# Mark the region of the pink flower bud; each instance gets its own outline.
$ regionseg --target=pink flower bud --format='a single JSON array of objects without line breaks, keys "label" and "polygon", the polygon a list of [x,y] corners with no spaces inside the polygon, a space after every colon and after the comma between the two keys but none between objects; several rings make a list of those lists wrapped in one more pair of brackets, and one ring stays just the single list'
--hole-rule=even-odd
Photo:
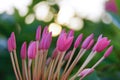
[{"label": "pink flower bud", "polygon": [[74,30],[70,30],[68,34],[68,37],[74,36]]},{"label": "pink flower bud", "polygon": [[16,49],[16,41],[14,32],[12,32],[10,38],[11,36],[11,43],[14,50]]},{"label": "pink flower bud", "polygon": [[49,48],[52,41],[52,32],[51,32],[47,34],[45,40],[44,41],[43,48],[47,50]]},{"label": "pink flower bud", "polygon": [[92,39],[86,49],[89,50],[92,46],[94,43],[94,39]]},{"label": "pink flower bud", "polygon": [[39,42],[41,35],[41,26],[39,26],[36,31],[36,40],[38,40]]},{"label": "pink flower bud", "polygon": [[67,60],[65,61],[69,60],[70,57],[72,53],[72,51],[69,51],[65,56],[64,60]]},{"label": "pink flower bud", "polygon": [[103,38],[102,36],[104,36],[102,34],[100,35],[99,36],[96,43],[93,48],[92,50],[95,51],[97,43],[99,43],[97,42]]},{"label": "pink flower bud", "polygon": [[64,33],[66,33],[66,30],[64,28],[61,32],[61,34]]},{"label": "pink flower bud", "polygon": [[45,50],[43,49],[47,50],[49,48],[52,41],[52,32],[48,33],[46,33],[42,38],[39,45],[39,49],[42,49]]},{"label": "pink flower bud", "polygon": [[97,40],[98,42],[101,38],[102,40],[102,35],[103,37],[102,33],[101,36],[100,34]]},{"label": "pink flower bud", "polygon": [[42,36],[42,37],[46,35],[48,32],[48,27],[46,26],[43,31]]},{"label": "pink flower bud", "polygon": [[69,49],[73,41],[74,36],[69,36],[68,38],[66,32],[62,32],[58,38],[57,43],[57,49],[62,52],[65,51]]},{"label": "pink flower bud", "polygon": [[10,52],[14,51],[13,50],[11,42],[11,36],[8,40],[7,45],[8,43],[8,51]]},{"label": "pink flower bud", "polygon": [[86,38],[82,44],[82,46],[80,46],[84,49],[86,49],[92,39],[93,39],[94,35],[95,34],[92,34]]},{"label": "pink flower bud", "polygon": [[22,45],[21,50],[21,57],[22,59],[26,59],[27,47],[27,45],[25,41]]},{"label": "pink flower bud", "polygon": [[110,46],[105,53],[104,56],[106,58],[110,55],[113,49],[113,46]]},{"label": "pink flower bud", "polygon": [[73,37],[68,37],[65,43],[65,50],[68,50],[72,44],[74,37],[72,36]]},{"label": "pink flower bud", "polygon": [[80,34],[77,38],[74,44],[74,47],[77,48],[81,42],[82,40],[83,34]]},{"label": "pink flower bud", "polygon": [[57,45],[57,49],[62,52],[66,50],[65,47],[66,38],[67,34],[65,33],[61,33],[59,37],[58,36]]},{"label": "pink flower bud", "polygon": [[28,58],[31,59],[35,59],[37,50],[37,45],[35,41],[34,41],[32,42],[31,42],[28,48]]},{"label": "pink flower bud", "polygon": [[46,62],[47,67],[50,63],[51,59],[51,58],[52,57],[49,57]]},{"label": "pink flower bud", "polygon": [[105,37],[101,39],[96,43],[94,48],[92,49],[95,51],[100,52],[104,50],[110,43],[110,40],[109,40]]},{"label": "pink flower bud", "polygon": [[44,36],[42,36],[42,38],[39,44],[38,50],[39,49],[40,50],[41,49],[45,49],[43,48],[44,42],[45,38],[46,40],[46,35]]},{"label": "pink flower bud", "polygon": [[52,58],[55,59],[53,58],[57,58],[58,52],[57,48],[55,48],[52,54]]},{"label": "pink flower bud", "polygon": [[91,68],[87,68],[89,69],[85,69],[79,73],[80,78],[81,77],[86,76],[90,74],[95,70]]}]

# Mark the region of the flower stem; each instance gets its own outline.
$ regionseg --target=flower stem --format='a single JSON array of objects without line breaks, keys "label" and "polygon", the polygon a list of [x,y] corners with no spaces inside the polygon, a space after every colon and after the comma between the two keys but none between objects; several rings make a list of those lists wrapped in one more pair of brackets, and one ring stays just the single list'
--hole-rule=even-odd
[{"label": "flower stem", "polygon": [[42,67],[43,55],[43,51],[39,51],[38,60],[38,64],[37,75],[38,79],[37,77],[38,80],[41,79],[41,71]]},{"label": "flower stem", "polygon": [[19,80],[19,78],[17,72],[15,65],[14,58],[13,57],[13,53],[11,51],[10,55],[12,64],[14,70],[15,76],[16,74],[16,79]]},{"label": "flower stem", "polygon": [[22,72],[23,80],[26,80],[25,71],[24,63],[24,59],[22,59]]},{"label": "flower stem", "polygon": [[[99,59],[96,63],[96,64],[93,65],[91,69],[93,69],[102,62],[105,58],[104,55],[103,57]],[[79,79],[81,80],[90,72],[86,72],[86,74]]]},{"label": "flower stem", "polygon": [[78,71],[70,80],[74,80],[77,76],[84,68],[92,59],[95,55],[97,53],[92,51],[91,52],[83,64]]},{"label": "flower stem", "polygon": [[71,72],[80,59],[86,51],[85,49],[80,49],[80,50],[77,56],[71,65],[66,72],[62,79],[64,78],[64,80],[68,77]]},{"label": "flower stem", "polygon": [[[49,75],[50,70],[52,62],[53,64],[54,62],[54,60],[51,60],[48,66],[45,67],[47,67],[46,70],[45,76],[48,77]],[[52,68],[53,70],[53,67]],[[52,73],[52,72],[51,71],[51,73]],[[51,77],[52,77],[52,76],[51,75]]]},{"label": "flower stem", "polygon": [[15,62],[18,73],[18,74],[20,78],[20,80],[22,80],[22,78],[19,67],[18,61],[16,53],[16,50],[13,51],[14,54]]},{"label": "flower stem", "polygon": [[44,74],[45,67],[47,55],[48,54],[48,50],[46,50],[45,52],[44,50],[43,56],[42,69],[41,73],[42,71],[42,80],[44,80],[45,77]]},{"label": "flower stem", "polygon": [[67,63],[64,70],[62,75],[65,73],[68,68],[69,65],[71,61],[73,56],[76,49],[77,48],[74,48],[70,57],[70,58]]},{"label": "flower stem", "polygon": [[37,77],[38,79],[37,74],[38,62],[38,49],[39,41],[36,41],[37,47],[36,55],[35,62],[35,67],[33,73],[33,80],[38,80]]},{"label": "flower stem", "polygon": [[55,72],[54,74],[54,71],[57,66],[56,66],[58,62],[60,55],[59,51],[57,57],[55,60],[54,66],[53,67],[53,71],[54,75],[53,80],[56,80],[56,77],[57,73]]},{"label": "flower stem", "polygon": [[96,64],[94,64],[92,68],[93,68],[93,69],[105,59],[105,57],[102,57],[102,58],[98,60]]},{"label": "flower stem", "polygon": [[28,76],[27,67],[26,60],[23,61],[24,63],[25,72],[26,80],[28,80]]},{"label": "flower stem", "polygon": [[28,80],[31,80],[31,68],[32,60],[30,58],[28,61]]},{"label": "flower stem", "polygon": [[49,75],[48,76],[48,80],[53,80],[51,79],[52,77],[51,76],[52,74],[53,62],[54,64],[53,60],[50,67]]}]

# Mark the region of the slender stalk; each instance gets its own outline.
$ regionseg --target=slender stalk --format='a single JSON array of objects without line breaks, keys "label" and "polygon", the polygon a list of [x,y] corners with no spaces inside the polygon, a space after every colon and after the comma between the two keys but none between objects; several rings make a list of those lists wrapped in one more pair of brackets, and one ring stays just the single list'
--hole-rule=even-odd
[{"label": "slender stalk", "polygon": [[78,73],[82,71],[85,66],[89,63],[96,54],[96,52],[91,52],[90,54],[85,61],[78,71]]},{"label": "slender stalk", "polygon": [[69,60],[68,61],[66,65],[62,75],[65,73],[68,68],[69,65],[71,61],[73,56],[76,49],[77,48],[73,48],[72,53]]},{"label": "slender stalk", "polygon": [[64,59],[61,64],[61,68],[65,63],[66,61]]},{"label": "slender stalk", "polygon": [[80,50],[77,56],[74,60],[70,67],[69,68],[66,72],[64,76],[63,75],[62,80],[64,77],[64,80],[68,77],[71,72],[80,59],[86,51],[85,49],[80,49]]},{"label": "slender stalk", "polygon": [[25,71],[24,63],[24,59],[22,59],[22,72],[23,80],[26,80]]},{"label": "slender stalk", "polygon": [[[52,62],[53,64],[54,62],[54,60],[51,60],[48,66],[45,67],[47,67],[46,70],[45,76],[48,77],[49,75],[50,70]],[[53,68],[53,67],[52,66],[52,68]],[[52,73],[52,72],[51,71],[51,73]]]},{"label": "slender stalk", "polygon": [[92,68],[93,68],[93,69],[101,63],[105,58],[104,55],[102,58],[98,60],[96,64],[94,64]]},{"label": "slender stalk", "polygon": [[83,64],[78,71],[70,80],[74,80],[77,76],[86,66],[92,59],[95,55],[97,53],[92,51],[91,52]]},{"label": "slender stalk", "polygon": [[31,80],[33,77],[35,65],[35,59],[32,59],[31,68]]},{"label": "slender stalk", "polygon": [[17,80],[19,80],[19,78],[17,72],[15,65],[14,58],[13,57],[13,53],[11,51],[10,55],[13,68],[15,75]]},{"label": "slender stalk", "polygon": [[52,72],[53,64],[53,60],[50,67],[49,75],[48,76],[48,80],[53,80],[51,79],[52,77],[51,78]]},{"label": "slender stalk", "polygon": [[43,59],[43,51],[38,51],[40,52],[38,58],[38,64],[37,75],[38,79],[37,77],[38,80],[41,78],[41,72]]},{"label": "slender stalk", "polygon": [[60,72],[60,70],[62,66],[63,59],[65,55],[66,51],[64,52],[63,52],[60,60],[58,66],[58,77],[57,75],[58,80],[59,80]]},{"label": "slender stalk", "polygon": [[37,75],[38,63],[38,49],[39,41],[36,41],[37,46],[37,50],[36,54],[37,52],[35,60],[35,65],[33,73],[33,80],[39,80],[35,78],[38,78]]},{"label": "slender stalk", "polygon": [[[59,51],[58,54],[53,67],[53,73],[55,69],[59,59],[60,55]],[[53,80],[56,80],[56,77],[57,73],[55,71],[54,75]]]},{"label": "slender stalk", "polygon": [[59,52],[56,59],[53,60],[55,61],[54,63],[53,70],[53,74],[54,72],[54,71],[58,62],[58,60],[60,56]]},{"label": "slender stalk", "polygon": [[[96,64],[93,65],[91,69],[93,69],[97,66],[105,59],[104,56],[98,60]],[[86,77],[89,72],[85,72],[87,73],[79,79],[81,80]]]},{"label": "slender stalk", "polygon": [[28,76],[27,67],[26,60],[23,61],[24,63],[25,72],[26,80],[28,80]]},{"label": "slender stalk", "polygon": [[56,76],[58,80],[59,80],[59,77],[60,73],[59,75],[60,72],[62,61],[66,52],[66,51],[62,53],[58,52],[61,54],[58,64],[55,74],[55,78]]},{"label": "slender stalk", "polygon": [[44,52],[43,57],[42,70],[42,80],[44,80],[45,76],[44,77],[44,72],[46,61],[47,56],[48,52],[48,50],[47,50],[45,51]]},{"label": "slender stalk", "polygon": [[28,61],[28,80],[31,80],[31,68],[32,60],[30,58]]},{"label": "slender stalk", "polygon": [[20,78],[20,80],[22,80],[22,78],[19,67],[18,61],[16,53],[16,50],[13,51],[14,54],[15,62],[18,73],[18,74]]}]

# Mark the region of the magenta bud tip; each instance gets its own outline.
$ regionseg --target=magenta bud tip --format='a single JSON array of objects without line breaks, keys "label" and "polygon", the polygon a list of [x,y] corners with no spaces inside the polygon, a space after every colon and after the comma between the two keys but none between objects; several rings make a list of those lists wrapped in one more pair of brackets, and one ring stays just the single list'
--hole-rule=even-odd
[{"label": "magenta bud tip", "polygon": [[41,26],[39,26],[36,31],[36,40],[39,41],[41,36]]},{"label": "magenta bud tip", "polygon": [[80,78],[81,77],[86,76],[90,74],[95,70],[91,68],[87,68],[89,69],[85,69],[79,73]]},{"label": "magenta bud tip", "polygon": [[86,49],[92,39],[93,39],[94,35],[93,32],[91,35],[86,38],[82,44],[81,48],[82,47],[84,49]]},{"label": "magenta bud tip", "polygon": [[36,56],[37,49],[37,45],[35,41],[31,42],[28,48],[28,58],[30,59],[34,59]]},{"label": "magenta bud tip", "polygon": [[104,55],[105,58],[109,56],[111,53],[113,49],[113,46],[110,46],[107,50]]},{"label": "magenta bud tip", "polygon": [[74,47],[77,48],[80,44],[82,40],[83,34],[80,34],[77,38],[74,44]]},{"label": "magenta bud tip", "polygon": [[27,49],[27,45],[25,41],[22,45],[21,50],[21,57],[22,59],[26,59]]}]

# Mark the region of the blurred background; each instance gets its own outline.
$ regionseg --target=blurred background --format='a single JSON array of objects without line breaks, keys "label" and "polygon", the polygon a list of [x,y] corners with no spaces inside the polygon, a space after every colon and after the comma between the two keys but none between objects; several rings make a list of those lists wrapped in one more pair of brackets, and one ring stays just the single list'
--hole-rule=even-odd
[{"label": "blurred background", "polygon": [[[49,31],[52,31],[53,41],[51,42],[53,42],[49,51],[49,55],[55,47],[57,38],[60,33],[62,29],[70,30],[71,29],[75,30],[75,38],[81,33],[83,33],[85,39],[89,34],[94,33],[95,35],[95,40],[97,40],[97,37],[101,34],[103,34],[103,36],[107,36],[111,41],[111,45],[114,45],[114,49],[111,55],[106,59],[97,67],[95,72],[86,78],[85,80],[120,80],[120,0],[33,0],[18,0],[20,1],[14,0],[0,0],[0,80],[15,80],[15,75],[14,75],[9,53],[7,49],[7,40],[10,35],[11,32],[15,32],[16,37],[17,41],[17,52],[19,60],[19,63],[21,63],[19,51],[20,51],[21,44],[25,41],[30,42],[30,40],[35,40],[35,34],[36,28],[40,25],[43,27],[47,26],[49,27]],[[95,63],[99,58],[103,55],[104,51],[102,53],[98,54],[88,66],[88,67]],[[74,74],[79,67],[79,64],[72,73]],[[78,63],[81,64],[82,60]],[[83,57],[84,61],[85,57]]]}]

